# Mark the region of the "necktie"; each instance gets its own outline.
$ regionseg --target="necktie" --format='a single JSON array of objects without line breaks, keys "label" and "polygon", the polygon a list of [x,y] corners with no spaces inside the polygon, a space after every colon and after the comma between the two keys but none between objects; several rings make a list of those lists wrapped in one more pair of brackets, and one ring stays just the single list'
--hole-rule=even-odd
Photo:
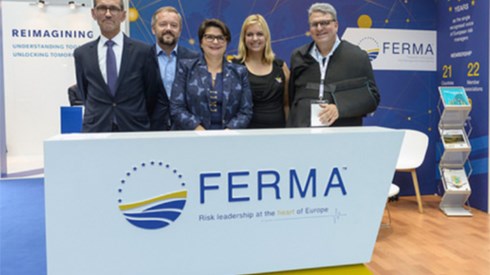
[{"label": "necktie", "polygon": [[117,70],[116,59],[115,54],[113,50],[114,41],[110,40],[109,40],[105,43],[107,47],[106,60],[107,85],[108,85],[112,95],[115,96],[117,77]]}]

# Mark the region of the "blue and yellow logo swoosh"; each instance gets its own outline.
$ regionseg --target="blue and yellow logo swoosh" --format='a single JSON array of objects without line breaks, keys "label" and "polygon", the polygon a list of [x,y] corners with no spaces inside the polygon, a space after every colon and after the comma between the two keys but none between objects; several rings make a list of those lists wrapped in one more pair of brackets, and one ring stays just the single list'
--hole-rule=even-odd
[{"label": "blue and yellow logo swoosh", "polygon": [[184,190],[177,191],[141,201],[125,204],[120,204],[119,207],[128,222],[129,222],[135,226],[146,229],[159,229],[167,226],[175,221],[181,214],[187,199],[187,191]]},{"label": "blue and yellow logo swoosh", "polygon": [[358,46],[362,49],[366,51],[368,55],[371,62],[375,60],[379,55],[380,53],[380,49],[378,41],[372,37],[365,37],[359,41]]},{"label": "blue and yellow logo swoosh", "polygon": [[367,50],[366,51],[368,54],[370,61],[371,61],[375,60],[378,56],[380,52],[380,49],[379,48],[376,48]]}]

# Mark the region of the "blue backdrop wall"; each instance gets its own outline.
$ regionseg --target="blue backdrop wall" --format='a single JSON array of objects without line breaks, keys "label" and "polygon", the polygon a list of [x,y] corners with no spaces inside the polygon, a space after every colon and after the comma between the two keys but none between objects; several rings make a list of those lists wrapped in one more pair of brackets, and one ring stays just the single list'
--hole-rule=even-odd
[{"label": "blue backdrop wall", "polygon": [[[488,94],[489,62],[489,1],[458,1],[439,1],[438,8],[439,21],[438,28],[438,85],[445,86],[464,86],[468,95],[472,102],[472,110],[465,129],[470,133],[469,137],[472,149],[467,166],[467,172],[471,171],[470,182],[472,190],[470,201],[471,206],[488,211],[488,135],[489,115],[488,111],[489,101]],[[442,145],[437,146],[439,156]]]},{"label": "blue backdrop wall", "polygon": [[[169,5],[178,9],[184,17],[183,28],[180,44],[199,51],[197,31],[199,25],[205,18],[219,18],[229,26],[232,33],[232,40],[228,49],[228,54],[236,54],[237,44],[243,20],[250,14],[261,13],[269,23],[272,35],[273,48],[277,56],[289,62],[291,52],[297,47],[310,42],[307,11],[310,5],[319,1],[267,0],[201,0],[197,1],[159,0],[152,1],[132,0],[130,14],[131,19],[130,32],[131,37],[151,43],[155,41],[151,28],[151,16],[156,9]],[[436,178],[435,142],[438,138],[436,129],[439,116],[435,108],[438,100],[437,91],[436,72],[402,71],[375,71],[375,75],[381,94],[381,104],[375,114],[365,120],[365,125],[375,125],[396,128],[416,129],[427,133],[430,137],[431,142],[426,160],[419,171],[421,191],[424,194],[432,194],[437,191],[438,185]],[[382,0],[374,1],[356,0],[350,1],[334,0],[329,2],[336,7],[339,19],[339,36],[341,36],[347,27],[357,27],[365,25],[365,18],[372,20],[372,28],[411,29],[416,30],[437,30],[437,1],[417,0]],[[413,186],[409,175],[399,174],[395,179],[401,186],[401,195],[413,194]]]}]

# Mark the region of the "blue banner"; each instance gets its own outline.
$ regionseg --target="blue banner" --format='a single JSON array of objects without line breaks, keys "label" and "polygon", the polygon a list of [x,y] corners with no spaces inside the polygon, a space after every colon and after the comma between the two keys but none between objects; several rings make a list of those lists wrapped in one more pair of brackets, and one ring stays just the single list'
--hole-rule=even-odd
[{"label": "blue banner", "polygon": [[[169,5],[178,9],[183,16],[183,30],[179,44],[199,51],[199,43],[197,35],[198,26],[206,18],[220,18],[230,27],[232,38],[227,54],[236,54],[239,35],[243,21],[249,14],[260,13],[267,19],[272,35],[272,47],[277,56],[290,64],[290,55],[295,48],[310,42],[307,9],[318,0],[294,1],[285,1],[269,0],[255,1],[249,0],[237,1],[227,0],[223,1],[211,0],[193,1],[159,0],[150,2],[142,1],[130,1],[133,9],[129,12],[131,37],[154,44],[155,39],[151,31],[151,15],[160,7]],[[421,194],[434,194],[439,186],[436,180],[436,161],[435,142],[439,140],[437,125],[439,117],[436,106],[438,100],[436,71],[375,70],[375,76],[381,95],[381,103],[374,115],[365,119],[365,124],[395,128],[419,130],[429,135],[430,143],[425,162],[418,170],[421,190]],[[334,0],[329,2],[337,9],[339,24],[339,38],[343,35],[347,28],[369,28],[435,31],[437,27],[437,1],[418,0],[414,1],[383,0],[375,1],[365,1],[361,0],[349,1]],[[409,175],[400,175],[395,179],[401,187],[401,195],[414,194],[413,184]]]},{"label": "blue banner", "polygon": [[469,200],[471,206],[488,211],[488,132],[489,118],[488,107],[489,103],[488,92],[488,78],[489,74],[488,65],[489,56],[488,52],[489,44],[489,21],[488,17],[489,5],[488,1],[455,0],[451,1],[439,1],[438,8],[439,19],[438,32],[438,86],[460,86],[464,87],[471,102],[472,108],[469,119],[465,128],[470,133],[469,137],[472,149],[467,166],[467,171],[472,173],[468,177],[473,192]]}]

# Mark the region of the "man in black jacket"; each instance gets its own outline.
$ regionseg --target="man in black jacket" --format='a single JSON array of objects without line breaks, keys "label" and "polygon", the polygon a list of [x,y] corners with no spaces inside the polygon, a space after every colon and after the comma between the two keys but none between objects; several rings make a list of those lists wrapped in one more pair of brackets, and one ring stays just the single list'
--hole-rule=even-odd
[{"label": "man in black jacket", "polygon": [[160,8],[153,14],[151,23],[152,27],[152,31],[155,36],[156,40],[154,47],[155,60],[158,64],[160,75],[160,91],[158,95],[158,103],[153,115],[152,126],[152,130],[165,130],[173,128],[173,124],[168,114],[160,110],[159,106],[165,106],[169,101],[173,84],[179,61],[186,59],[198,58],[199,54],[178,44],[182,29],[182,17],[175,8],[168,6]]},{"label": "man in black jacket", "polygon": [[[338,28],[337,14],[335,9],[332,5],[325,3],[317,3],[308,8],[310,31],[313,42],[296,49],[291,56],[291,75],[289,85],[289,91],[291,108],[288,120],[288,127],[331,126],[361,126],[363,117],[367,114],[374,111],[379,103],[380,97],[376,85],[371,64],[367,53],[349,42],[340,40],[337,34]],[[310,113],[315,109],[319,110],[318,113]],[[309,118],[317,120],[314,124]],[[320,99],[321,104],[315,106]]]}]

